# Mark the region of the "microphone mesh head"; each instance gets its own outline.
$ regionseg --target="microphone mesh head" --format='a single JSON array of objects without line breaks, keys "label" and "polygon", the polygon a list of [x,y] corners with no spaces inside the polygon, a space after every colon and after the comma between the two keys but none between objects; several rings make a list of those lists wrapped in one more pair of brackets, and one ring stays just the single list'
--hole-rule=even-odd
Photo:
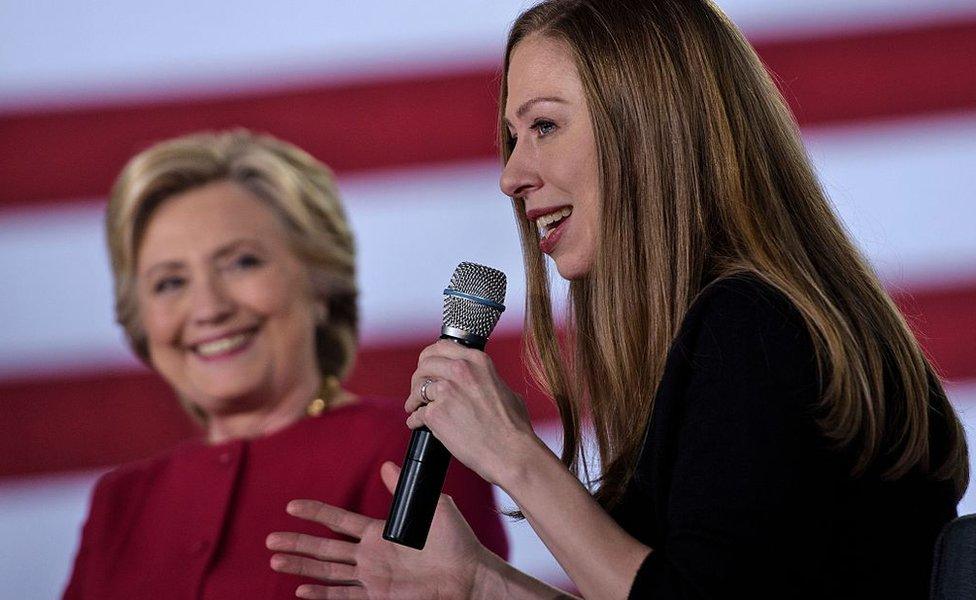
[{"label": "microphone mesh head", "polygon": [[[443,325],[477,335],[487,339],[497,323],[504,308],[504,301],[506,289],[506,275],[497,269],[469,262],[462,262],[457,267],[445,292],[443,312]],[[452,295],[451,291],[473,297],[469,299],[459,295]]]}]

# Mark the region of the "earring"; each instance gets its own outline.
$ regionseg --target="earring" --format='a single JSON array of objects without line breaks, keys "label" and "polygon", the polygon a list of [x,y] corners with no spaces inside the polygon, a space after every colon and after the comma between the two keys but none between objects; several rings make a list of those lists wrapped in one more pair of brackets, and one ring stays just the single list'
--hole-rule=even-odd
[{"label": "earring", "polygon": [[311,401],[306,410],[307,415],[311,417],[317,417],[326,411],[331,401],[340,388],[340,383],[337,377],[330,375],[325,378],[319,391],[319,395]]}]

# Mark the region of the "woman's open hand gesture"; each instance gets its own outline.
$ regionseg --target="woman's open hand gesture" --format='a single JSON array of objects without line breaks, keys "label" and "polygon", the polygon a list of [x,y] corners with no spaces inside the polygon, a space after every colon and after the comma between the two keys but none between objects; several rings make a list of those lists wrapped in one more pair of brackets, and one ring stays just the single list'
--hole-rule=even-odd
[{"label": "woman's open hand gesture", "polygon": [[[296,590],[297,597],[315,599],[406,598],[462,598],[471,597],[480,566],[494,557],[477,539],[450,497],[442,494],[437,506],[425,549],[420,551],[384,540],[382,536],[384,522],[313,500],[292,500],[287,507],[288,514],[315,522],[351,539],[351,541],[325,538],[290,532],[271,532],[266,541],[267,548],[277,552],[270,559],[273,570],[318,579],[323,585],[304,584]],[[380,469],[383,482],[392,494],[399,475],[399,468],[388,462]]]}]

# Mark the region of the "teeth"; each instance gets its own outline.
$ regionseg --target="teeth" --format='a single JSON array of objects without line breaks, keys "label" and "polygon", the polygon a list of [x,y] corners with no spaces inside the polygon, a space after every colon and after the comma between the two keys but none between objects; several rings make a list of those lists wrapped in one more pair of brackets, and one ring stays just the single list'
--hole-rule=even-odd
[{"label": "teeth", "polygon": [[570,206],[557,211],[544,215],[536,219],[536,223],[537,227],[540,231],[544,231],[549,226],[569,216],[573,210]]},{"label": "teeth", "polygon": [[247,340],[250,334],[248,332],[239,334],[199,345],[196,348],[196,352],[202,356],[208,357],[235,349],[243,345]]}]

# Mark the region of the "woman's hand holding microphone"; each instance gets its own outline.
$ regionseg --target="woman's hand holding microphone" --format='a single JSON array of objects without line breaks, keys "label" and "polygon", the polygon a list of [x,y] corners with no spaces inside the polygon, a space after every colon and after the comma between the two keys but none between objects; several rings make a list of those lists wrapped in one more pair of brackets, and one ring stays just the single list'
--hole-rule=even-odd
[{"label": "woman's hand holding microphone", "polygon": [[499,376],[490,358],[483,352],[467,348],[448,340],[441,340],[425,348],[420,355],[405,408],[410,413],[407,424],[411,429],[426,425],[454,457],[488,481],[507,489],[538,449],[549,452],[532,430],[528,413],[521,398],[513,393]]}]

